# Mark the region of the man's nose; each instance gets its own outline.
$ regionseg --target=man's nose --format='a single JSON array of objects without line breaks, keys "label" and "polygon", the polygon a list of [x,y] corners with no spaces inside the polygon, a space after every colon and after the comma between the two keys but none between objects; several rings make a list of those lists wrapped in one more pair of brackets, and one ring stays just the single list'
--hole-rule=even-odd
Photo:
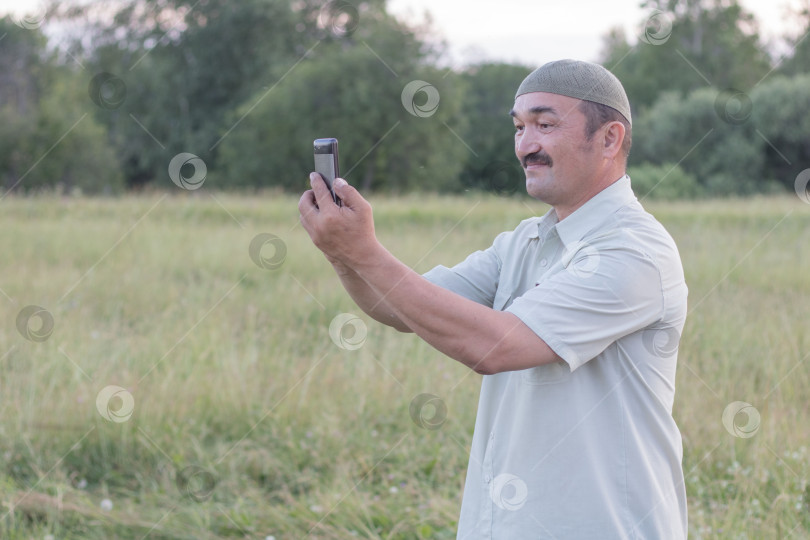
[{"label": "man's nose", "polygon": [[515,146],[515,150],[516,156],[520,159],[528,155],[535,153],[541,149],[541,145],[538,136],[530,130],[526,130],[518,137],[516,137]]}]

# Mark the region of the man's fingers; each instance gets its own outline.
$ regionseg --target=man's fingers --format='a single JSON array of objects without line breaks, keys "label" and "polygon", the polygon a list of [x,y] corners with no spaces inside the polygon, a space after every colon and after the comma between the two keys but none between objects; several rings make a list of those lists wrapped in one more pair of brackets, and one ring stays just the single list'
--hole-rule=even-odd
[{"label": "man's fingers", "polygon": [[336,178],[333,185],[336,195],[343,201],[343,205],[349,208],[354,208],[360,196],[358,191],[347,183],[343,178]]},{"label": "man's fingers", "polygon": [[304,214],[308,211],[316,207],[316,203],[314,194],[312,190],[306,190],[302,195],[299,200],[298,206],[300,213]]},{"label": "man's fingers", "polygon": [[310,183],[318,206],[322,209],[328,208],[327,203],[335,206],[333,199],[325,180],[321,176],[318,172],[312,172],[310,175]]},{"label": "man's fingers", "polygon": [[301,221],[306,221],[309,216],[318,211],[318,207],[313,190],[306,190],[299,200],[298,207]]}]

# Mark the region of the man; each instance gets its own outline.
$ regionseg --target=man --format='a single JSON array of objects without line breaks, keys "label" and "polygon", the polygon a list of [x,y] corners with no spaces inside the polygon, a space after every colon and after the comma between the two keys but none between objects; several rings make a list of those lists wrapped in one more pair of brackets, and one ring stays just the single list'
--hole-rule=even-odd
[{"label": "man", "polygon": [[357,305],[376,320],[406,332],[414,332],[438,350],[484,375],[459,523],[458,538],[525,539],[686,538],[687,520],[680,433],[672,417],[677,347],[685,319],[687,289],[677,248],[668,233],[635,199],[625,170],[630,144],[631,112],[624,89],[613,75],[597,64],[567,60],[548,63],[531,73],[519,87],[511,114],[515,127],[515,152],[525,171],[527,193],[553,207],[543,216],[526,219],[515,230],[500,234],[489,249],[474,253],[451,269],[440,265],[421,277],[386,251],[375,238],[370,205],[341,179],[334,185],[345,206],[335,206],[320,176],[311,174],[312,189],[298,203],[302,222],[317,247],[323,251]]}]

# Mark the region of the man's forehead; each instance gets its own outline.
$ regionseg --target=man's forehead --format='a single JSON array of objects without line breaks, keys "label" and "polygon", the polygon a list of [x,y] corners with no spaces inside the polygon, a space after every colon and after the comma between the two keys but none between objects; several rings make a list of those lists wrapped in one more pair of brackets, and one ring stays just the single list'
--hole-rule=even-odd
[{"label": "man's forehead", "polygon": [[513,116],[527,116],[539,114],[553,114],[559,116],[566,116],[577,109],[581,100],[576,98],[545,92],[531,92],[522,94],[515,99],[514,105],[510,113]]}]

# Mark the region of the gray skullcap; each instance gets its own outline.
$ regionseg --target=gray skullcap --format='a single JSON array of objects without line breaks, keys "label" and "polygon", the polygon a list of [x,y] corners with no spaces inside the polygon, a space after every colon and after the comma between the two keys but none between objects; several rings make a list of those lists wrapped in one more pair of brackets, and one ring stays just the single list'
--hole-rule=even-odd
[{"label": "gray skullcap", "polygon": [[621,82],[609,71],[601,65],[588,62],[566,59],[547,63],[530,73],[523,81],[519,87],[515,97],[532,92],[546,92],[599,103],[611,107],[619,112],[632,124],[629,102]]}]

